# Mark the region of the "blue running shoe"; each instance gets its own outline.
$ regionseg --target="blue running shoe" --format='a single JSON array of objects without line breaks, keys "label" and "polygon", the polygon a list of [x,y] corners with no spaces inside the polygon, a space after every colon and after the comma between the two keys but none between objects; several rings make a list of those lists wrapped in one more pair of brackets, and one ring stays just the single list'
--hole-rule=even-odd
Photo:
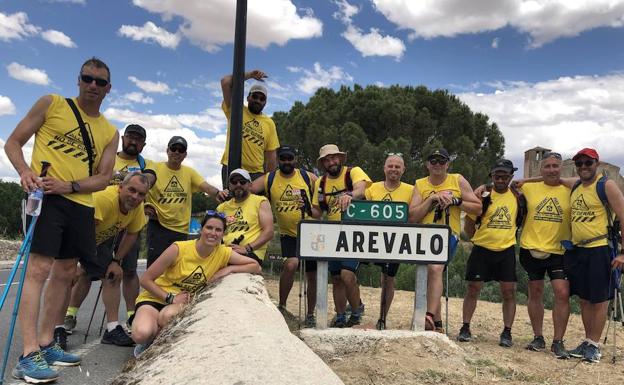
[{"label": "blue running shoe", "polygon": [[340,314],[336,314],[336,316],[333,322],[332,323],[331,327],[340,328],[344,328],[347,324],[347,320],[345,312]]},{"label": "blue running shoe", "polygon": [[137,358],[146,350],[151,346],[151,342],[144,344],[139,344],[137,343],[134,348],[133,354],[135,358]]},{"label": "blue running shoe", "polygon": [[65,366],[78,366],[81,362],[81,358],[77,355],[65,352],[60,346],[57,342],[53,341],[50,345],[41,348],[41,351],[44,358],[48,365]]},{"label": "blue running shoe", "polygon": [[585,348],[583,359],[583,361],[593,363],[599,363],[601,357],[600,348],[597,346],[592,344],[588,344]]},{"label": "blue running shoe", "polygon": [[45,360],[41,351],[36,351],[27,355],[26,357],[20,356],[18,363],[11,373],[13,377],[24,381],[28,383],[32,383],[36,384],[41,383],[47,383],[55,381],[58,379],[58,373],[54,370],[50,368]]},{"label": "blue running shoe", "polygon": [[586,341],[584,341],[574,349],[569,351],[568,352],[571,357],[578,358],[584,358],[585,352],[586,347],[589,345]]}]

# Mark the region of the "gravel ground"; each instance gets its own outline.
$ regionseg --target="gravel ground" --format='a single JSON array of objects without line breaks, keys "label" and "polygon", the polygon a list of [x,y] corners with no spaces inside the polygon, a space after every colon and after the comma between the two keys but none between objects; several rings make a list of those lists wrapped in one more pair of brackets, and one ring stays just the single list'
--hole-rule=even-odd
[{"label": "gravel ground", "polygon": [[0,261],[7,260],[14,260],[16,257],[18,252],[21,245],[21,241],[10,240],[6,240],[0,239]]}]

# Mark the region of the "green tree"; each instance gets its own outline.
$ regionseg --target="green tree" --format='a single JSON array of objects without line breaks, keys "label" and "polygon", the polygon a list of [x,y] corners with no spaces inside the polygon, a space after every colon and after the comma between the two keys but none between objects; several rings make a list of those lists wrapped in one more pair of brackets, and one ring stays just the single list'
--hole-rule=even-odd
[{"label": "green tree", "polygon": [[22,234],[21,207],[21,201],[24,196],[23,190],[19,184],[0,180],[0,236],[12,238],[15,238]]},{"label": "green tree", "polygon": [[218,205],[217,201],[213,198],[208,196],[202,192],[197,192],[192,194],[192,214],[201,214],[210,209],[214,210]]},{"label": "green tree", "polygon": [[348,163],[362,167],[374,181],[383,179],[382,162],[387,152],[399,152],[404,154],[407,170],[403,180],[411,182],[425,175],[424,157],[436,147],[443,146],[458,159],[451,165],[451,172],[461,172],[474,186],[486,182],[490,165],[504,154],[504,139],[496,124],[491,122],[486,115],[473,112],[455,96],[444,90],[432,91],[423,86],[416,87],[395,85],[387,88],[372,86],[362,87],[356,84],[353,88],[343,87],[336,91],[325,88],[319,89],[306,104],[295,102],[289,112],[277,112],[273,115],[281,142],[296,146],[300,149],[302,165],[310,169],[315,169],[318,150],[324,144],[335,143],[348,152]]}]

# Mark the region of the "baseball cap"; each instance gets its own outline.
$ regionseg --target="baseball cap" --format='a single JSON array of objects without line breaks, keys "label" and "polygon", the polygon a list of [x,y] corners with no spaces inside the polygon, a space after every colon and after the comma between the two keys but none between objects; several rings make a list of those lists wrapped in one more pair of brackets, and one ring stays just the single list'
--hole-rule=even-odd
[{"label": "baseball cap", "polygon": [[427,158],[427,160],[429,160],[435,157],[441,157],[446,159],[447,160],[451,159],[450,158],[450,156],[447,150],[443,148],[439,148],[431,152]]},{"label": "baseball cap", "polygon": [[267,89],[264,85],[259,83],[254,83],[256,84],[252,85],[249,91],[249,94],[252,94],[257,92],[261,93],[267,97],[268,97],[267,90]]},{"label": "baseball cap", "polygon": [[297,152],[297,150],[293,147],[289,145],[282,145],[277,149],[277,153],[278,157],[283,154],[289,154],[291,155],[296,156]]},{"label": "baseball cap", "polygon": [[251,182],[251,177],[248,171],[245,170],[241,168],[238,168],[234,170],[229,174],[229,178],[230,178],[234,175],[239,175],[241,176],[248,181]]},{"label": "baseball cap", "polygon": [[146,138],[146,130],[141,126],[137,124],[130,124],[126,126],[124,133],[124,135],[130,133],[135,133],[139,135],[144,138]]},{"label": "baseball cap", "polygon": [[511,173],[509,174],[513,174],[513,172],[517,170],[517,168],[513,166],[513,165],[512,161],[505,159],[498,159],[494,164],[491,169],[491,173],[493,173],[496,171],[505,171]]},{"label": "baseball cap", "polygon": [[579,157],[584,155],[590,158],[594,159],[598,161],[599,160],[599,156],[596,150],[591,148],[583,148],[583,149],[577,152],[572,159],[575,160]]},{"label": "baseball cap", "polygon": [[183,146],[186,151],[187,147],[187,142],[183,137],[179,136],[174,136],[169,140],[168,145],[169,149],[172,145],[178,144]]}]

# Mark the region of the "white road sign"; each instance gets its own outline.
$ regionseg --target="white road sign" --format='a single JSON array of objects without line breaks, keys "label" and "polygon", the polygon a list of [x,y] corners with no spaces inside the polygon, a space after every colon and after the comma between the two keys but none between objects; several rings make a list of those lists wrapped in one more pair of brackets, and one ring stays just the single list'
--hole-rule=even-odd
[{"label": "white road sign", "polygon": [[314,221],[302,221],[299,226],[298,252],[301,258],[311,258],[321,260],[351,259],[394,262],[406,262],[423,264],[436,263],[447,263],[450,251],[449,245],[450,231],[448,226],[386,223],[367,224],[363,223],[349,223]]}]

